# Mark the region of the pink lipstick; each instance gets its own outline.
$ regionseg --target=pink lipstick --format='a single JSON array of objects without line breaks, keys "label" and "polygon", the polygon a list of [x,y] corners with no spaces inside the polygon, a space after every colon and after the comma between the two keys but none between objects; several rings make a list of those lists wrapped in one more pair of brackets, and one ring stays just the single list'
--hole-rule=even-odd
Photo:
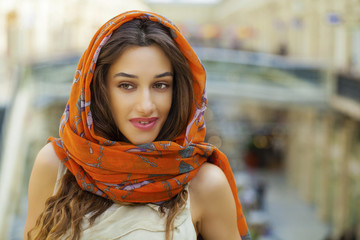
[{"label": "pink lipstick", "polygon": [[133,126],[142,130],[149,130],[153,128],[156,125],[158,118],[154,117],[150,118],[136,118],[130,119],[130,121],[133,125]]}]

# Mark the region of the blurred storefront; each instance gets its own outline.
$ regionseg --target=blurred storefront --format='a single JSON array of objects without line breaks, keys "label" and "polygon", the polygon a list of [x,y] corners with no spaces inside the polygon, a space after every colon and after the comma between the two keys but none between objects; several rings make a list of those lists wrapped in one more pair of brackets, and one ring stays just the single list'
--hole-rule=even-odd
[{"label": "blurred storefront", "polygon": [[344,71],[359,74],[360,54],[360,18],[360,2],[356,0],[346,0],[342,1],[332,0],[259,0],[255,1],[243,0],[222,0],[215,4],[201,5],[195,5],[178,4],[182,1],[166,1],[173,4],[165,4],[161,1],[148,1],[153,9],[166,15],[184,25],[190,36],[198,36],[202,34],[206,41],[209,25],[218,32],[212,38],[219,39],[218,44],[222,47],[239,48],[262,52],[287,54],[291,57],[299,57],[308,60],[328,61],[335,71]]}]

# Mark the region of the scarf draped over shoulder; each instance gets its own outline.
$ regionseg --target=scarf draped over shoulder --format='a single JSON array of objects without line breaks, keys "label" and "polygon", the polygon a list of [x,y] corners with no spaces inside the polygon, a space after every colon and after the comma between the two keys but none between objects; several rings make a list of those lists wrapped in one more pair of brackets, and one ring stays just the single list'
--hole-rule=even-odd
[{"label": "scarf draped over shoulder", "polygon": [[[140,203],[159,202],[168,200],[180,192],[184,187],[196,174],[204,162],[210,162],[220,167],[225,174],[230,185],[236,204],[239,234],[245,239],[250,239],[247,226],[237,194],[237,190],[233,174],[226,156],[214,146],[204,142],[206,129],[204,119],[204,113],[207,103],[205,86],[206,78],[206,73],[198,57],[175,25],[165,18],[154,13],[139,11],[131,11],[116,16],[103,25],[96,33],[79,61],[73,80],[70,96],[61,119],[59,128],[60,138],[49,138],[53,145],[58,156],[67,168],[75,177],[80,187],[99,196],[122,202],[135,202]],[[90,85],[100,50],[111,36],[112,32],[124,23],[135,18],[143,18],[161,23],[170,29],[174,39],[188,61],[193,76],[194,100],[192,115],[185,131],[173,141],[159,141],[141,145],[134,145],[122,142],[111,141],[95,134],[93,126],[93,118],[90,110],[91,100]]]}]

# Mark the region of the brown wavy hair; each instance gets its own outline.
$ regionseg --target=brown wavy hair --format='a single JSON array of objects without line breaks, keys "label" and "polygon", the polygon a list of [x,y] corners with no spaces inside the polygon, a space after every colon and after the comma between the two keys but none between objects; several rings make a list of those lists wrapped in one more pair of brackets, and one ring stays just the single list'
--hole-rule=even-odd
[{"label": "brown wavy hair", "polygon": [[[109,107],[110,103],[107,93],[106,77],[111,64],[128,48],[134,46],[150,46],[156,44],[162,49],[171,62],[174,74],[172,105],[167,118],[156,140],[173,140],[184,131],[190,118],[193,101],[192,73],[186,59],[173,39],[171,30],[162,24],[143,19],[134,19],[122,25],[115,31],[101,50],[94,73],[94,77],[90,86],[91,92],[91,110],[96,134],[115,141],[128,141],[121,133],[116,125]],[[85,215],[89,214],[90,226],[94,223],[95,219],[108,209],[114,202],[83,190],[79,187],[74,176],[68,170],[61,180],[58,192],[47,200],[45,204],[45,209],[39,217],[34,228],[28,232],[28,239],[57,239],[62,238],[74,240],[80,239],[82,230],[81,223]],[[160,204],[160,211],[166,218],[166,228],[165,239],[172,239],[172,230],[175,217],[185,206],[188,195],[187,191],[183,190],[173,198]],[[127,206],[131,203],[121,203]]]}]

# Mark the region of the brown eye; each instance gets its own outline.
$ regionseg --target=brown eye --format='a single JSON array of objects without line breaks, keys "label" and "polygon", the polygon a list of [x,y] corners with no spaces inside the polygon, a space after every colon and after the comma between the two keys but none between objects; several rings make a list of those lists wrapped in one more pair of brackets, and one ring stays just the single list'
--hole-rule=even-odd
[{"label": "brown eye", "polygon": [[131,84],[127,83],[122,83],[118,85],[118,87],[126,90],[130,90],[134,88],[135,87]]},{"label": "brown eye", "polygon": [[154,88],[162,90],[165,89],[169,88],[169,84],[163,83],[155,83],[154,86]]}]

